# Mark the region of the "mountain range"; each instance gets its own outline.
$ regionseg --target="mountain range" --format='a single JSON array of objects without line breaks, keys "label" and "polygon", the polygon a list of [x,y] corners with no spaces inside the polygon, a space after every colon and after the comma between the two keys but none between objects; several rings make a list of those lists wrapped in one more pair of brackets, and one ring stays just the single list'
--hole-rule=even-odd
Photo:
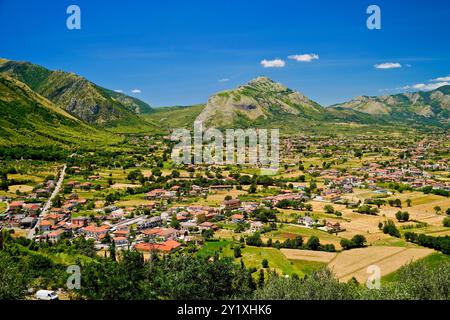
[{"label": "mountain range", "polygon": [[408,93],[376,97],[361,96],[347,102],[327,107],[323,107],[299,92],[293,90],[266,77],[259,77],[235,89],[220,92],[210,97],[206,104],[160,108],[154,109],[141,100],[102,87],[76,74],[62,71],[52,71],[41,66],[30,63],[0,59],[0,140],[2,144],[44,143],[48,144],[55,143],[63,145],[117,141],[118,134],[164,134],[175,128],[192,128],[194,121],[202,121],[205,127],[230,128],[262,127],[267,128],[279,128],[286,133],[294,133],[304,130],[331,128],[343,124],[364,126],[371,125],[391,127],[394,123],[399,126],[430,126],[447,129],[450,125],[450,86],[444,86],[432,91]]},{"label": "mountain range", "polygon": [[51,71],[41,66],[26,62],[19,62],[2,59],[0,62],[0,73],[8,75],[25,84],[32,90],[86,123],[100,127],[104,127],[113,130],[125,126],[146,129],[150,124],[145,122],[139,115],[154,111],[149,105],[138,99],[110,90],[103,88],[84,78],[75,74],[61,71]]},{"label": "mountain range", "polygon": [[430,92],[418,92],[376,97],[358,97],[348,102],[324,108],[301,93],[292,90],[265,77],[259,77],[238,88],[221,92],[212,96],[196,120],[201,121],[207,126],[223,128],[228,127],[269,126],[287,123],[291,124],[308,122],[312,124],[345,122],[349,123],[370,124],[388,124],[397,123],[407,125],[423,125],[448,126],[450,115],[450,86],[444,86]]}]

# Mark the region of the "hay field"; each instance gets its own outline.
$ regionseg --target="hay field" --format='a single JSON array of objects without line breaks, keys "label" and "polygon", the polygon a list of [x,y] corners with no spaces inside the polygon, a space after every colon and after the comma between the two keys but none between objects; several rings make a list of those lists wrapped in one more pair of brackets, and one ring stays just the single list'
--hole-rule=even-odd
[{"label": "hay field", "polygon": [[425,257],[434,252],[434,250],[422,248],[386,247],[388,246],[379,247],[370,247],[341,252],[329,264],[329,266],[341,281],[347,281],[353,277],[354,277],[360,282],[365,282],[369,275],[367,272],[367,268],[372,265],[380,267],[382,277],[397,270],[401,267],[411,262]]},{"label": "hay field", "polygon": [[281,249],[280,251],[285,255],[287,259],[292,260],[312,261],[317,262],[328,263],[332,261],[337,255],[337,253],[327,252],[313,251],[307,250],[285,249]]}]

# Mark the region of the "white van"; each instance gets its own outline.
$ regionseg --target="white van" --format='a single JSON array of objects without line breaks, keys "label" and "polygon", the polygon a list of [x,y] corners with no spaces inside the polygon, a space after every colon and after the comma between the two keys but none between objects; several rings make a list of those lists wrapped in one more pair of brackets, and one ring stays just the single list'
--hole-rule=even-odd
[{"label": "white van", "polygon": [[37,290],[35,297],[39,300],[58,300],[59,298],[55,291],[45,290],[39,290],[38,292]]}]

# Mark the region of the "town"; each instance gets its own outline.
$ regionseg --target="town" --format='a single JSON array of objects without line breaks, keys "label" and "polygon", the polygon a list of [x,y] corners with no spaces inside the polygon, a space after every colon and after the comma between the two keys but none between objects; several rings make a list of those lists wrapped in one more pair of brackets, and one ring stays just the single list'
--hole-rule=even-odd
[{"label": "town", "polygon": [[409,261],[423,258],[433,253],[434,249],[448,254],[448,246],[422,248],[413,243],[411,234],[421,234],[445,238],[450,232],[450,164],[447,158],[449,135],[431,139],[424,136],[418,141],[379,136],[360,136],[352,138],[290,136],[282,138],[280,171],[274,176],[259,175],[258,166],[244,165],[173,164],[170,159],[170,138],[135,138],[129,142],[143,153],[90,154],[72,154],[67,163],[24,160],[15,160],[4,162],[0,202],[3,206],[0,225],[15,237],[25,237],[37,243],[55,244],[80,238],[93,240],[97,255],[120,258],[122,252],[130,250],[142,253],[146,261],[153,256],[187,252],[205,256],[224,255],[240,260],[255,271],[263,268],[287,275],[303,275],[324,265],[332,266],[342,282],[353,278],[363,283],[368,278],[363,265],[347,266],[343,269],[341,265],[349,259],[345,252],[352,249],[368,265],[375,259],[386,265],[381,274],[387,275]]}]

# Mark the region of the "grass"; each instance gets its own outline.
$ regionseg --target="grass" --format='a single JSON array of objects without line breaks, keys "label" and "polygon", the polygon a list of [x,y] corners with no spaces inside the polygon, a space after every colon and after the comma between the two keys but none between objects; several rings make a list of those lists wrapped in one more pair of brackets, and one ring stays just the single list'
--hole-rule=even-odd
[{"label": "grass", "polygon": [[278,225],[278,230],[267,233],[262,236],[265,238],[271,238],[274,240],[278,240],[283,241],[289,238],[293,238],[299,235],[305,238],[309,238],[313,236],[317,236],[322,241],[333,243],[339,243],[341,239],[340,237],[328,233],[320,230],[307,228],[299,226],[289,225]]},{"label": "grass", "polygon": [[6,209],[7,206],[6,203],[2,202],[0,202],[0,213],[3,213]]},{"label": "grass", "polygon": [[[417,261],[416,263],[420,261],[424,263],[429,268],[434,268],[441,264],[441,263],[450,262],[450,256],[440,253],[434,253],[424,258]],[[400,271],[396,271],[392,273],[385,276],[381,279],[382,283],[394,283],[397,281],[398,277],[398,272]]]},{"label": "grass", "polygon": [[151,113],[147,115],[141,116],[146,120],[161,126],[165,128],[181,128],[192,129],[195,120],[204,108],[204,105],[193,105],[195,106],[179,107],[171,107],[157,108]]},{"label": "grass", "polygon": [[[290,275],[296,274],[301,277],[305,275],[310,274],[314,271],[324,266],[325,264],[317,262],[306,261],[298,260],[294,261],[288,260],[280,250],[274,248],[245,246],[245,247],[241,249],[242,260],[247,268],[251,268],[262,269],[262,260],[267,259],[269,262],[269,269],[277,272],[281,274]],[[221,256],[234,257],[234,252],[231,245],[239,245],[230,240],[217,240],[215,241],[207,241],[197,254],[200,256],[212,256],[218,252]],[[234,260],[237,264],[241,259],[241,257]]]}]

